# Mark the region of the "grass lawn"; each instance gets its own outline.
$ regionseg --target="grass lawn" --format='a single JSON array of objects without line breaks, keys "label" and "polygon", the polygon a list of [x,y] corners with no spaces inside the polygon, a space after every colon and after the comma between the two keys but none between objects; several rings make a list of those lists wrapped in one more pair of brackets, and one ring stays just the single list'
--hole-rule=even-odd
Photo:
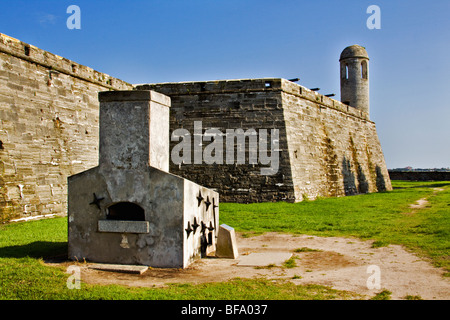
[{"label": "grass lawn", "polygon": [[[237,231],[249,236],[271,231],[322,236],[336,236],[353,237],[376,240],[375,246],[385,246],[389,244],[401,244],[421,255],[431,258],[436,267],[444,267],[450,272],[450,182],[414,182],[392,181],[394,188],[393,192],[374,193],[347,197],[320,199],[298,203],[220,204],[220,218],[222,222],[234,227]],[[414,211],[408,206],[420,198],[427,198],[429,203],[425,208]],[[433,188],[444,189],[438,193]]]},{"label": "grass lawn", "polygon": [[[234,204],[228,203],[220,203],[220,223],[225,223],[248,236],[270,231],[325,236],[342,236],[376,240],[375,245],[402,244],[419,254],[430,258],[435,265],[449,270],[450,226],[448,214],[450,210],[450,182],[409,182],[393,181],[395,191],[338,198],[321,199],[293,204],[289,203]],[[67,250],[67,218],[55,218],[46,220],[8,224],[0,227],[0,299],[137,299],[190,299],[240,299],[244,300],[259,299],[353,299],[358,298],[350,293],[336,290],[321,286],[298,286],[288,282],[273,282],[266,279],[237,279],[227,282],[194,285],[190,284],[173,284],[166,288],[132,288],[110,285],[106,286],[82,284],[81,290],[68,289],[66,284],[68,276],[63,268],[45,266],[42,258],[66,254]],[[429,202],[428,207],[413,212],[407,206],[421,198],[427,198]],[[437,192],[432,189],[441,187],[444,191]]]}]

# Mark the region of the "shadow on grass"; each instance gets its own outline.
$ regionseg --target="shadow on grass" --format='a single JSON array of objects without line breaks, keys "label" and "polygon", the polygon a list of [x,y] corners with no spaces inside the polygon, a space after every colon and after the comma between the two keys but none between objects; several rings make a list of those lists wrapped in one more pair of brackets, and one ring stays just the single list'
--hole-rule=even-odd
[{"label": "shadow on grass", "polygon": [[25,245],[9,246],[0,248],[0,258],[22,258],[26,257],[37,258],[43,258],[44,260],[63,259],[67,259],[67,242],[57,242],[41,241],[37,241]]}]

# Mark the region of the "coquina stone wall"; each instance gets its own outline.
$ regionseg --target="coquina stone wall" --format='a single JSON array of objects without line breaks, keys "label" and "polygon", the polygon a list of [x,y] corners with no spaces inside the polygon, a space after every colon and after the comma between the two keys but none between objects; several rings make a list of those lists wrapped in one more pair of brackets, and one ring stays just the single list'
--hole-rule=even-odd
[{"label": "coquina stone wall", "polygon": [[[245,131],[253,128],[257,132],[261,129],[279,129],[279,169],[274,175],[262,175],[260,170],[268,165],[249,164],[247,152],[252,151],[246,139],[246,164],[195,164],[192,157],[191,163],[183,164],[170,163],[170,171],[201,184],[219,191],[222,202],[298,201],[320,197],[351,195],[361,193],[391,190],[391,185],[375,126],[366,113],[284,79],[274,78],[197,82],[168,83],[137,85],[137,89],[151,89],[170,96],[172,101],[171,116],[171,132],[182,127],[193,133],[195,121],[202,121],[203,135],[207,129],[217,128],[227,137],[226,130],[241,128]],[[171,141],[171,150],[181,142]],[[211,142],[203,142],[203,150]]]},{"label": "coquina stone wall", "polygon": [[282,80],[282,97],[292,175],[294,183],[294,190],[296,199],[351,195],[370,192],[384,191],[392,189],[382,150],[376,130],[375,123],[369,120],[368,114],[340,102],[304,88],[286,80]]},{"label": "coquina stone wall", "polygon": [[69,60],[50,53],[0,33],[0,222],[19,216],[50,214],[67,214],[67,177],[98,165],[98,91],[133,89],[132,85]]},{"label": "coquina stone wall", "polygon": [[[284,79],[274,78],[133,85],[4,35],[0,33],[0,222],[21,216],[67,213],[67,177],[98,165],[99,122],[98,91],[143,89],[158,91],[171,97],[170,132],[183,128],[188,131],[194,144],[196,135],[194,123],[201,121],[201,135],[213,127],[223,133],[218,137],[223,139],[223,153],[227,151],[226,145],[227,129],[248,132],[253,129],[255,134],[246,137],[245,163],[227,163],[225,154],[221,155],[224,163],[194,163],[194,149],[191,163],[175,163],[171,158],[169,171],[219,192],[221,202],[301,201],[306,198],[349,195],[358,193],[390,190],[391,186],[375,126],[366,113]],[[250,139],[265,129],[270,134],[272,129],[277,129],[279,135],[277,141],[278,163],[275,174],[265,175],[261,172],[274,164],[250,163],[249,152],[256,152],[259,161],[260,146],[249,145]],[[201,152],[206,149],[211,141],[203,141]],[[170,151],[180,142],[171,141]],[[238,147],[235,142],[233,155],[237,157]]]},{"label": "coquina stone wall", "polygon": [[[183,128],[188,130],[191,134],[192,146],[191,163],[175,164],[172,157],[170,164],[170,172],[181,176],[219,191],[221,201],[249,202],[270,201],[291,201],[295,199],[287,142],[279,80],[250,79],[246,80],[214,81],[208,82],[194,82],[140,85],[136,88],[154,90],[170,96],[172,103],[170,119],[171,136],[175,129]],[[279,129],[279,168],[277,173],[273,175],[261,175],[261,169],[270,165],[249,164],[249,151],[255,151],[259,152],[258,147],[251,149],[247,137],[245,148],[245,164],[226,164],[226,157],[226,129],[241,129],[245,132],[250,129],[254,129],[258,134],[262,128],[269,132],[275,128]],[[223,134],[223,164],[194,163],[194,121],[202,121],[202,135],[207,130],[217,127]],[[237,159],[237,139],[232,152]],[[180,141],[171,141],[170,149],[172,150]],[[207,145],[211,142],[203,142],[202,151]]]}]

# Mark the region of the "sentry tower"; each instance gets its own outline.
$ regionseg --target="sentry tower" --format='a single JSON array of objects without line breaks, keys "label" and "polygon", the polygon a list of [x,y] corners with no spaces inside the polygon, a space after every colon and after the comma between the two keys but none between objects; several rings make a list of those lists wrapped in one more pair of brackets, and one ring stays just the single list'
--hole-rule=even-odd
[{"label": "sentry tower", "polygon": [[357,45],[353,45],[345,48],[340,55],[340,65],[341,101],[346,104],[369,114],[369,68],[368,64],[369,58],[367,53],[364,47]]}]

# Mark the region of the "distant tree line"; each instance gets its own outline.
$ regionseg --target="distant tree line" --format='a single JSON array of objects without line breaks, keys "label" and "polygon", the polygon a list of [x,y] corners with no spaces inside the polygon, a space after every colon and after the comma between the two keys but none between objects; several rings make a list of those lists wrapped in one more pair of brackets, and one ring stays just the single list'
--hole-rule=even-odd
[{"label": "distant tree line", "polygon": [[406,172],[404,171],[411,172],[450,172],[450,168],[419,168],[406,167],[402,168],[399,168],[389,169],[390,172]]}]

